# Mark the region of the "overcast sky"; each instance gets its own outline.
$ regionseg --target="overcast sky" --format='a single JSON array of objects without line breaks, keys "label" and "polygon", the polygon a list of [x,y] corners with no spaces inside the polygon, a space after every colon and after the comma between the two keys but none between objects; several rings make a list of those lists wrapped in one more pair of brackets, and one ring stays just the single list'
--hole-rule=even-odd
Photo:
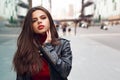
[{"label": "overcast sky", "polygon": [[[51,12],[52,10],[52,15],[55,16],[61,15],[61,17],[63,13],[64,14],[67,10],[68,12],[68,9],[69,5],[73,5],[74,9],[75,12],[79,12],[81,7],[81,0],[51,0],[52,2],[52,7]],[[49,0],[33,0],[33,6],[36,6],[41,4],[41,1],[42,1],[43,6],[49,9],[49,1],[48,3]]]}]

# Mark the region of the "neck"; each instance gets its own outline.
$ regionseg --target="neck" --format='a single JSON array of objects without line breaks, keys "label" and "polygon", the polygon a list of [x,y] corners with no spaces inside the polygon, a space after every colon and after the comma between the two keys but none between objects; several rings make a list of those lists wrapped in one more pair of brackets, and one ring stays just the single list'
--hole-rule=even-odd
[{"label": "neck", "polygon": [[45,42],[47,35],[48,34],[40,34],[39,37],[41,45]]}]

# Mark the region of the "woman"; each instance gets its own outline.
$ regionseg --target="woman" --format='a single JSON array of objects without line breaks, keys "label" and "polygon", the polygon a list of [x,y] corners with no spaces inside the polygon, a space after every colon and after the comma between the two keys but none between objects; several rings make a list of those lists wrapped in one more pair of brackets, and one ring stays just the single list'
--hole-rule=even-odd
[{"label": "woman", "polygon": [[67,40],[59,37],[54,24],[53,21],[53,20],[49,12],[44,8],[39,6],[40,7],[35,7],[30,9],[27,14],[25,18],[25,19],[22,30],[18,38],[17,45],[18,46],[13,61],[14,68],[16,72],[17,76],[16,80],[67,80],[67,76],[68,76],[71,70],[72,64],[72,54],[70,46],[70,42]]}]

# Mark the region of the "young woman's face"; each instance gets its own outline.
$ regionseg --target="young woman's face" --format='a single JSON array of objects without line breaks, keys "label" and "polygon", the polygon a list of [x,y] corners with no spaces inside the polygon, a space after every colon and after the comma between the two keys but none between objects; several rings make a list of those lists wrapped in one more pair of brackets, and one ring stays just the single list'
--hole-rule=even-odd
[{"label": "young woman's face", "polygon": [[32,15],[32,26],[35,33],[39,34],[43,34],[50,29],[50,24],[47,14],[41,10],[37,10],[33,12]]}]

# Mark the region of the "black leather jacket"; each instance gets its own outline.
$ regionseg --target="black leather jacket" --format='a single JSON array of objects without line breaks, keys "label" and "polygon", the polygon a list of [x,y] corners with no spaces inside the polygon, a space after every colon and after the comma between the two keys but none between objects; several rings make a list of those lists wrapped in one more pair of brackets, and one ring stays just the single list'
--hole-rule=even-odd
[{"label": "black leather jacket", "polygon": [[[70,42],[68,40],[61,38],[59,39],[61,44],[53,47],[50,43],[46,43],[44,47],[41,49],[40,47],[40,51],[42,52],[44,58],[48,61],[49,65],[50,73],[50,80],[68,80],[67,78],[71,70],[72,66],[72,53],[70,45]],[[26,74],[22,75],[17,74],[17,76],[16,80],[32,80],[32,78],[30,74]]]}]

